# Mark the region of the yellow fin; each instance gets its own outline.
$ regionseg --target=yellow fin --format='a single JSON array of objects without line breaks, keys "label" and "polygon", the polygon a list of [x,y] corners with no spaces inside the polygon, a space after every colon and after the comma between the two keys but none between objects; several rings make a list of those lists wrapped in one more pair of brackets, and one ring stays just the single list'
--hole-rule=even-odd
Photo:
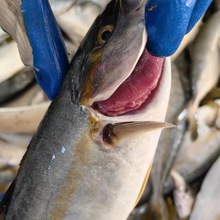
[{"label": "yellow fin", "polygon": [[146,175],[144,179],[144,181],[141,188],[138,196],[134,205],[134,208],[136,206],[140,199],[143,194],[145,188],[149,177],[152,166],[152,163],[151,163],[147,171]]}]

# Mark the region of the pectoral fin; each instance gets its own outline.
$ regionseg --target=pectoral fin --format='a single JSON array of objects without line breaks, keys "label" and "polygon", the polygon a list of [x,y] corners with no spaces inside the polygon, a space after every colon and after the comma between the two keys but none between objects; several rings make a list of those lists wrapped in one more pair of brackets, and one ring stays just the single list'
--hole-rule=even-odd
[{"label": "pectoral fin", "polygon": [[103,137],[106,142],[111,143],[111,144],[123,139],[124,138],[134,136],[141,133],[141,132],[145,132],[144,133],[153,131],[161,129],[174,127],[175,125],[169,123],[163,122],[149,121],[145,122],[139,121],[141,122],[138,121],[134,122],[126,122],[111,124],[109,124],[104,128],[103,133]]}]

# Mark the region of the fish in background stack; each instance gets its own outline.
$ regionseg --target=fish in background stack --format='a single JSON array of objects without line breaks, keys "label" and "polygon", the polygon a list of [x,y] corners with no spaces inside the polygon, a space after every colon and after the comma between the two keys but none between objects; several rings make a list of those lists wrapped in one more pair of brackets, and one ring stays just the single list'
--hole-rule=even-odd
[{"label": "fish in background stack", "polygon": [[[176,124],[177,128],[163,131],[158,146],[150,178],[142,198],[137,206],[131,214],[128,220],[143,220],[147,219],[164,220],[182,219],[199,220],[214,220],[220,218],[219,207],[220,197],[219,193],[220,145],[220,117],[219,113],[220,95],[215,88],[219,86],[220,60],[220,5],[219,0],[215,0],[203,20],[195,27],[193,31],[185,40],[180,50],[172,56],[173,62],[173,79],[170,103],[166,121]],[[21,159],[31,138],[49,105],[49,101],[35,82],[32,70],[24,68],[15,43],[7,34],[0,29],[0,136],[0,198],[16,174]],[[63,33],[68,52],[71,59],[92,22],[108,1],[89,1],[71,0],[67,1],[51,0],[50,2],[55,15]]]}]

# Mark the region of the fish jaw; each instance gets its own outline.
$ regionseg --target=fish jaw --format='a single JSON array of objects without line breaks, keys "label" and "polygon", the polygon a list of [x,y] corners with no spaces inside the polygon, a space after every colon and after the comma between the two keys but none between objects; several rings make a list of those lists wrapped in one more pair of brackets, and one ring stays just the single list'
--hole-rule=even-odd
[{"label": "fish jaw", "polygon": [[[144,9],[145,5],[143,1],[139,1],[139,7],[137,8],[133,6],[136,10],[132,10],[131,3],[124,1],[116,1],[114,13],[117,18],[116,22],[105,22],[97,33],[97,38],[94,43],[94,49],[85,59],[84,77],[83,88],[80,97],[80,104],[87,106],[91,106],[94,102],[104,100],[110,97],[126,78],[128,78],[138,61],[145,47],[147,38],[144,21]],[[105,42],[101,43],[99,42],[100,34],[106,28],[110,28],[108,33],[112,36]],[[128,11],[128,8],[129,4],[131,8]],[[106,9],[107,11],[109,6],[108,5]],[[127,6],[123,5],[127,3]]]}]

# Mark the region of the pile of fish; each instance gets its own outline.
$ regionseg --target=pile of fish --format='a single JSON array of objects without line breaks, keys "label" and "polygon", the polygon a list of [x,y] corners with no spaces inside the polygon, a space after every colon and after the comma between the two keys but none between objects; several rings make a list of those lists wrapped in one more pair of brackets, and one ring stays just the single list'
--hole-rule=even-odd
[{"label": "pile of fish", "polygon": [[[176,127],[162,131],[148,183],[140,200],[128,218],[130,220],[160,219],[165,220],[185,219],[196,220],[220,220],[220,209],[218,205],[220,201],[220,193],[219,188],[220,180],[220,99],[219,79],[220,73],[220,2],[216,0],[212,4],[202,20],[200,20],[190,34],[185,37],[179,49],[172,57],[172,81],[170,98],[166,121],[175,124]],[[0,198],[16,175],[21,160],[31,139],[44,115],[50,103],[35,81],[32,69],[24,67],[21,61],[16,44],[9,35],[0,29],[0,149]],[[104,7],[108,1],[97,1],[69,0],[65,1],[51,0],[50,4],[63,33],[70,61],[76,51],[80,43],[93,21]]]}]

